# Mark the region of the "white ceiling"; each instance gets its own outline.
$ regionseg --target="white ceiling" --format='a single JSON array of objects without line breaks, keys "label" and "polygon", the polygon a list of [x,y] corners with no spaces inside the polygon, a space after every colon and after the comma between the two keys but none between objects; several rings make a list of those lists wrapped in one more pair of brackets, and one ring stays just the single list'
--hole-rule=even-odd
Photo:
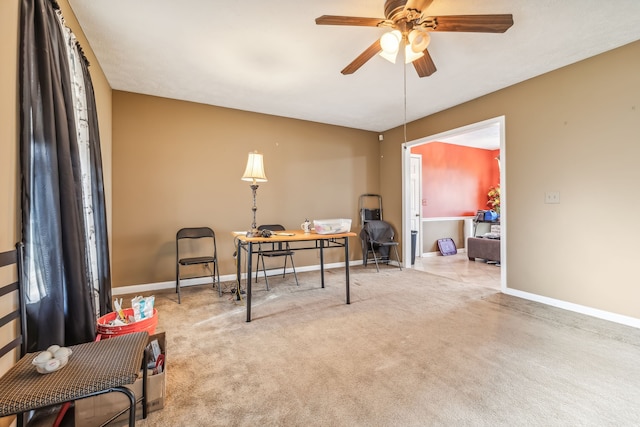
[{"label": "white ceiling", "polygon": [[[152,95],[379,132],[401,125],[405,121],[403,64],[391,64],[377,55],[351,76],[344,76],[339,72],[386,30],[380,28],[333,26],[317,26],[314,19],[324,14],[383,18],[383,0],[325,0],[321,1],[265,0],[68,0],[72,7],[113,89]],[[411,121],[575,62],[640,39],[640,0],[434,0],[426,14],[431,16],[461,14],[513,14],[514,26],[503,34],[433,32],[429,50],[438,70],[430,77],[418,78],[412,66],[406,68],[406,120]]]}]

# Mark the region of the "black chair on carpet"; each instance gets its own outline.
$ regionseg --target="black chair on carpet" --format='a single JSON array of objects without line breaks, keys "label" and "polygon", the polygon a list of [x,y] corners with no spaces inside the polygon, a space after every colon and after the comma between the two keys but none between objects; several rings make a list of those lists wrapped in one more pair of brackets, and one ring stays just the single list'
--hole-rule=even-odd
[{"label": "black chair on carpet", "polygon": [[[299,285],[293,259],[294,251],[291,250],[288,242],[273,242],[271,243],[259,243],[257,255],[256,274],[256,282],[257,284],[260,266],[260,262],[262,262],[262,269],[266,284],[266,289],[269,290],[269,286],[266,272],[267,270],[265,264],[264,258],[277,258],[284,257],[283,274],[283,278],[286,276],[287,256],[290,260],[297,287]],[[269,225],[262,225],[258,227],[258,230],[268,230],[272,232],[283,231],[285,230],[284,226],[277,224],[273,224]]]},{"label": "black chair on carpet", "polygon": [[176,293],[178,293],[178,302],[181,302],[180,282],[182,277],[181,267],[201,265],[208,269],[210,274],[204,275],[198,275],[190,268],[191,273],[188,277],[184,277],[190,279],[211,276],[214,288],[217,282],[219,296],[222,296],[218,265],[216,240],[214,231],[208,227],[197,227],[193,228],[183,228],[178,231],[176,237]]},{"label": "black chair on carpet", "polygon": [[363,261],[365,268],[371,255],[376,265],[376,269],[379,273],[379,262],[384,262],[388,264],[390,260],[390,254],[391,248],[394,252],[398,266],[402,271],[401,263],[398,252],[397,247],[399,243],[394,240],[395,233],[392,227],[388,222],[381,220],[370,220],[365,223],[360,233],[360,237],[362,242],[363,256]]}]

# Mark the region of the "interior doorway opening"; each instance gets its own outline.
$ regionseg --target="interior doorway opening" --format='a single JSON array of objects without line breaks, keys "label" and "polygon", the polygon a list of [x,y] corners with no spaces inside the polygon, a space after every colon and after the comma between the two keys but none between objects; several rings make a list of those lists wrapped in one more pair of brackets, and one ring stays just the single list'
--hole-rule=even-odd
[{"label": "interior doorway opening", "polygon": [[[412,246],[412,230],[415,231],[416,223],[419,223],[418,234],[416,244],[416,256],[422,253],[422,236],[423,226],[422,209],[419,209],[418,220],[416,220],[415,181],[415,155],[412,159],[412,148],[435,142],[441,142],[469,147],[493,150],[499,149],[500,214],[500,222],[501,282],[500,286],[503,292],[506,288],[507,259],[506,255],[507,223],[507,191],[506,174],[507,154],[505,150],[505,120],[504,115],[437,134],[410,141],[402,145],[402,170],[403,174],[402,185],[402,216],[403,254],[411,255]],[[403,256],[403,266],[411,268],[411,256]],[[421,206],[426,202],[421,199]]]}]

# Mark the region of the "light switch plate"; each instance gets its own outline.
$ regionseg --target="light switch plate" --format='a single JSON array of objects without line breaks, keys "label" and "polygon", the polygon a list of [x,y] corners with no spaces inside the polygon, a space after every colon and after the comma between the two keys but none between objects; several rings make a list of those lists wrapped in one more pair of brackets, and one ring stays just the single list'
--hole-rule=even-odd
[{"label": "light switch plate", "polygon": [[558,192],[546,192],[545,195],[545,203],[548,204],[559,204],[560,202],[560,193]]}]

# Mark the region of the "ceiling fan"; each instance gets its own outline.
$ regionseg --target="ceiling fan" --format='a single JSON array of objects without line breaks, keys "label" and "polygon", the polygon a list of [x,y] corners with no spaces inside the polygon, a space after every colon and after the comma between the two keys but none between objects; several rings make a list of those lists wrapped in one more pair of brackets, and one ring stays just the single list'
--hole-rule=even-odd
[{"label": "ceiling fan", "polygon": [[427,16],[424,12],[434,0],[385,0],[384,11],[385,18],[373,18],[327,15],[320,16],[316,20],[316,25],[336,25],[382,27],[389,28],[390,32],[384,34],[341,71],[342,74],[352,74],[374,56],[379,53],[384,58],[394,63],[400,48],[404,46],[406,63],[412,62],[416,71],[420,77],[430,76],[437,70],[427,48],[430,40],[429,32],[434,31],[503,33],[513,25],[513,18],[511,14],[473,15]]}]

